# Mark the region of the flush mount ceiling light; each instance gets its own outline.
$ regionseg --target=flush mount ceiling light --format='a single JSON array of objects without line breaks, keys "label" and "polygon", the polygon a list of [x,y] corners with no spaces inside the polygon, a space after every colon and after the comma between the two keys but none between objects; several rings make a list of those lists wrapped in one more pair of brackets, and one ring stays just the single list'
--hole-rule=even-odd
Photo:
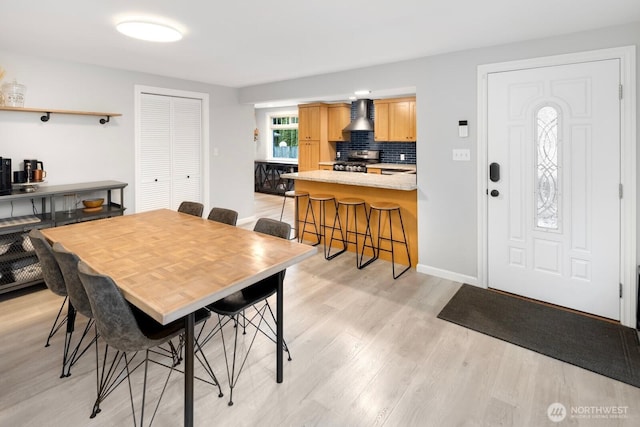
[{"label": "flush mount ceiling light", "polygon": [[157,23],[142,21],[135,21],[131,20],[118,23],[115,28],[121,33],[130,37],[146,41],[161,42],[173,42],[182,39],[182,35],[181,32],[167,25]]},{"label": "flush mount ceiling light", "polygon": [[370,94],[372,92],[369,90],[358,90],[353,93],[357,96],[362,96]]}]

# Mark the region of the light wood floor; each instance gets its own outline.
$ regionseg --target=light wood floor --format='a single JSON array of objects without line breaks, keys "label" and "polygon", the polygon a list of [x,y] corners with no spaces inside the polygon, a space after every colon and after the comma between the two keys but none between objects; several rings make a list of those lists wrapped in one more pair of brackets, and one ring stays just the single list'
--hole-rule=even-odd
[{"label": "light wood floor", "polygon": [[[542,426],[547,425],[610,426],[640,426],[640,389],[604,377],[435,318],[461,284],[410,271],[394,282],[389,262],[377,261],[360,272],[355,267],[354,254],[346,253],[328,262],[319,254],[287,270],[285,285],[285,335],[294,357],[290,363],[285,360],[284,383],[276,385],[274,347],[265,337],[258,337],[234,394],[235,405],[229,408],[226,397],[219,399],[208,384],[196,383],[195,417],[197,426]],[[83,356],[67,379],[59,379],[63,335],[57,334],[49,348],[44,348],[45,339],[61,300],[46,289],[0,298],[0,426],[111,426],[132,425],[127,387],[120,387],[102,404],[102,412],[93,420],[88,419],[95,394],[94,355]],[[626,419],[568,418],[556,425],[547,418],[547,407],[556,401],[568,408],[626,406]],[[183,382],[180,375],[172,376],[154,426],[181,426],[183,418]],[[256,216],[279,217],[282,198],[256,194]],[[226,391],[227,382],[220,342],[214,340],[204,348]],[[151,367],[151,390],[158,390],[163,368]],[[288,202],[286,220],[293,217],[292,202]],[[135,379],[139,383],[142,372],[136,372]]]}]

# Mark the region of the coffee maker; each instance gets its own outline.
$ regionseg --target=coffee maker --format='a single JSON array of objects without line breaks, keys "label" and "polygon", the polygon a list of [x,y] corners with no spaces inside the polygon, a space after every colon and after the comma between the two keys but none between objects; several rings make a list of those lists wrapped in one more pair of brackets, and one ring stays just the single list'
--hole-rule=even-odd
[{"label": "coffee maker", "polygon": [[25,159],[23,162],[25,174],[26,176],[27,182],[31,182],[34,181],[33,174],[32,170],[40,169],[44,169],[42,161]]},{"label": "coffee maker", "polygon": [[0,195],[10,195],[12,191],[12,186],[11,175],[12,171],[11,160],[12,159],[0,157]]}]

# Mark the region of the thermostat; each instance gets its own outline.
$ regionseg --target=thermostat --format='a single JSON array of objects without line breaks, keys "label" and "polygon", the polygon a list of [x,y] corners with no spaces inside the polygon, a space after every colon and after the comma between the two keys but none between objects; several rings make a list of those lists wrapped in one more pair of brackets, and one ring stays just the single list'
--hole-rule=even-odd
[{"label": "thermostat", "polygon": [[457,123],[459,123],[459,137],[464,138],[464,137],[468,137],[468,121],[466,120],[461,120]]}]

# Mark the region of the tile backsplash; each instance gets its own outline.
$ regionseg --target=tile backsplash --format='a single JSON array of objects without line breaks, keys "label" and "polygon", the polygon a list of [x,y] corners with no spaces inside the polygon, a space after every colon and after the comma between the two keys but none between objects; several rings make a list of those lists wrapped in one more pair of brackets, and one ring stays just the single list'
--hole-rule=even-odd
[{"label": "tile backsplash", "polygon": [[[336,143],[336,151],[341,153],[341,160],[345,160],[349,150],[380,150],[380,161],[383,163],[393,163],[416,164],[416,142],[375,142],[374,137],[374,132],[370,131],[351,131],[351,141],[347,142],[340,142]],[[375,115],[373,102],[369,101],[369,118],[375,121]],[[355,118],[355,104],[352,102],[351,111],[351,118]],[[400,154],[405,154],[405,160],[400,160]]]}]

